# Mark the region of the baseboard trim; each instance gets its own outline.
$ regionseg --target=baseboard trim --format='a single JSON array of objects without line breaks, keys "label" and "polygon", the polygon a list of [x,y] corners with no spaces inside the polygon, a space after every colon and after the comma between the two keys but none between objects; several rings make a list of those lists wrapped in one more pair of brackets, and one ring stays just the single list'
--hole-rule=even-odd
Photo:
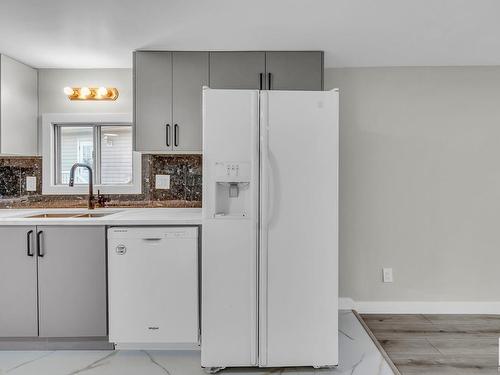
[{"label": "baseboard trim", "polygon": [[0,351],[9,350],[16,350],[20,351],[35,350],[45,351],[60,350],[114,350],[114,345],[108,341],[107,337],[99,337],[91,338],[87,337],[77,338],[51,338],[29,337],[21,337],[17,338],[0,338]]},{"label": "baseboard trim", "polygon": [[344,297],[340,297],[339,300],[339,310],[356,310],[355,305],[355,303],[353,299]]},{"label": "baseboard trim", "polygon": [[350,298],[339,298],[339,307],[342,309],[354,309],[360,313],[371,314],[369,313],[392,314],[487,314],[500,315],[500,301],[482,302],[462,302],[408,301],[355,301]]}]

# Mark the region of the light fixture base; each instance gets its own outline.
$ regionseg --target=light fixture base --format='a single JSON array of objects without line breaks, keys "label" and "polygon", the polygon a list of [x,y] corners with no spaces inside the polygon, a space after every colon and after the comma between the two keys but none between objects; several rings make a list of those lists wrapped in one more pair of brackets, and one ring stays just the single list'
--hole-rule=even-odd
[{"label": "light fixture base", "polygon": [[[117,99],[119,95],[118,89],[113,87],[106,88],[106,92],[107,93],[103,94],[103,88],[95,87],[90,88],[84,87],[71,87],[73,93],[67,96],[69,100],[76,101],[113,101]],[[70,90],[65,89],[65,93]],[[85,96],[85,92],[90,93]]]}]

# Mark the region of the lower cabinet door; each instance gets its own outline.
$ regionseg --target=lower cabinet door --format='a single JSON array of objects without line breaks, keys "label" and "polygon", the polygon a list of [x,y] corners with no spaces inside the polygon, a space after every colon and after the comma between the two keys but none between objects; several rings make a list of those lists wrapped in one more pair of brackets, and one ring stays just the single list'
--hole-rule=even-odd
[{"label": "lower cabinet door", "polygon": [[38,335],[37,312],[37,260],[34,254],[35,242],[35,227],[15,226],[2,226],[0,230],[0,337],[33,337]]},{"label": "lower cabinet door", "polygon": [[106,267],[105,228],[98,226],[41,226],[36,228],[39,241],[38,269],[39,303],[39,333],[41,337],[66,337],[107,336]]}]

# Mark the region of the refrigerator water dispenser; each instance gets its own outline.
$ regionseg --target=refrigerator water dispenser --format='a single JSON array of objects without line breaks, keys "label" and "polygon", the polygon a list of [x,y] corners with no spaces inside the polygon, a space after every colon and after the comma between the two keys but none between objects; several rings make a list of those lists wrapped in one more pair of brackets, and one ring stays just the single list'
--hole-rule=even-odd
[{"label": "refrigerator water dispenser", "polygon": [[248,217],[250,201],[250,162],[215,162],[215,182],[216,186],[215,193],[215,210],[214,217]]}]

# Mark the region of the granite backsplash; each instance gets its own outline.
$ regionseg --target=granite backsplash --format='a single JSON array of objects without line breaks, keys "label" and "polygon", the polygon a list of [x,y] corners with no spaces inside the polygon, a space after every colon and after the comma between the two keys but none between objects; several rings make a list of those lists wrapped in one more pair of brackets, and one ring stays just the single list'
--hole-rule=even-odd
[{"label": "granite backsplash", "polygon": [[[155,155],[143,154],[142,159],[142,173],[143,185],[142,194],[119,194],[105,195],[109,200],[105,205],[109,207],[201,207],[202,181],[202,155]],[[84,208],[87,203],[85,195],[42,195],[42,157],[0,157],[0,208]],[[156,174],[170,175],[170,190],[156,190],[154,184]],[[26,191],[26,176],[34,176],[38,179],[36,191]]]}]

